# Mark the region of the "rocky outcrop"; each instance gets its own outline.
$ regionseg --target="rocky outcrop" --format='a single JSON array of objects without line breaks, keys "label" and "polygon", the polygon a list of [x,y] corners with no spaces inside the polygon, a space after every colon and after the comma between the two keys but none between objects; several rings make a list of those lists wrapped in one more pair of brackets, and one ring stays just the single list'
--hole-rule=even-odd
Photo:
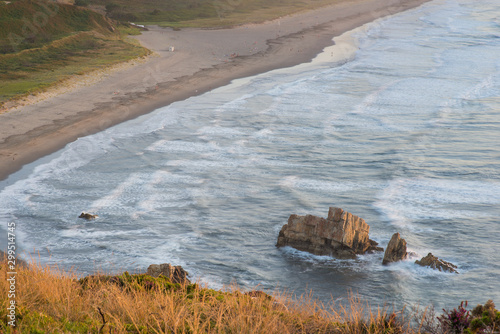
[{"label": "rocky outcrop", "polygon": [[82,212],[78,218],[82,218],[88,220],[92,220],[97,218],[99,216],[97,215],[96,215],[88,213]]},{"label": "rocky outcrop", "polygon": [[457,268],[457,266],[451,263],[442,260],[438,258],[431,253],[428,253],[428,255],[424,257],[420,260],[416,260],[415,263],[421,266],[427,266],[433,269],[436,269],[440,271],[444,271],[454,273],[458,273]]},{"label": "rocky outcrop", "polygon": [[318,255],[328,255],[343,259],[351,259],[356,257],[356,254],[363,254],[367,252],[378,251],[384,250],[378,247],[376,242],[369,239],[369,225],[361,218],[339,208],[330,207],[327,219],[311,215],[301,216],[293,214],[288,218],[288,223],[283,226],[279,234],[276,246],[279,247],[286,246],[290,246],[299,250],[309,252]]},{"label": "rocky outcrop", "polygon": [[153,277],[157,277],[161,275],[169,278],[172,283],[189,284],[190,280],[186,277],[189,275],[181,266],[173,266],[167,263],[162,264],[153,264],[148,267],[146,274]]},{"label": "rocky outcrop", "polygon": [[382,265],[386,265],[390,263],[400,261],[405,259],[408,257],[407,248],[407,244],[405,240],[401,238],[399,233],[395,233],[392,237],[387,246],[385,251],[383,260]]},{"label": "rocky outcrop", "polygon": [[370,245],[369,249],[365,252],[368,253],[382,252],[385,250],[381,247],[378,247],[378,242],[377,242],[373,240],[369,239]]}]

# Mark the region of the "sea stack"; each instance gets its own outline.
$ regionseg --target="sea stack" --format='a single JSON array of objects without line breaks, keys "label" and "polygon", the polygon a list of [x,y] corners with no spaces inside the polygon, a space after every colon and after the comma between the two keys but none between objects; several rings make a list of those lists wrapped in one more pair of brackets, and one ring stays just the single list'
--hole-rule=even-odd
[{"label": "sea stack", "polygon": [[401,238],[399,233],[395,233],[389,242],[385,251],[383,260],[382,265],[386,265],[390,263],[400,261],[405,259],[408,257],[407,248],[407,244],[405,240]]},{"label": "sea stack", "polygon": [[369,226],[363,219],[340,208],[330,207],[327,219],[311,215],[301,216],[293,214],[288,218],[288,223],[283,226],[279,234],[276,246],[279,247],[286,246],[290,246],[299,250],[309,252],[318,255],[327,255],[342,259],[351,259],[355,258],[357,254],[363,254],[373,251],[383,251],[375,241],[369,239]]}]

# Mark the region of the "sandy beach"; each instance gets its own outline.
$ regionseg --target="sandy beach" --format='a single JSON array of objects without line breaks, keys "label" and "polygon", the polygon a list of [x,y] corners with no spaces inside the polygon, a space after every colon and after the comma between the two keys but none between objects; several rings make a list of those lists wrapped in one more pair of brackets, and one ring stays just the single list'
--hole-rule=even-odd
[{"label": "sandy beach", "polygon": [[[429,0],[343,0],[334,5],[260,24],[239,26],[231,29],[183,29],[177,32],[167,28],[151,27],[136,39],[155,53],[146,59],[100,74],[96,80],[85,78],[89,83],[74,83],[62,92],[49,92],[46,98],[32,104],[10,108],[0,114],[0,180],[4,179],[25,165],[56,151],[78,138],[104,130],[109,127],[152,111],[162,106],[197,95],[227,84],[232,80],[280,68],[288,67],[309,61],[326,47],[332,45],[332,38],[376,19],[418,6]],[[176,49],[172,52],[168,48],[172,46]]]}]

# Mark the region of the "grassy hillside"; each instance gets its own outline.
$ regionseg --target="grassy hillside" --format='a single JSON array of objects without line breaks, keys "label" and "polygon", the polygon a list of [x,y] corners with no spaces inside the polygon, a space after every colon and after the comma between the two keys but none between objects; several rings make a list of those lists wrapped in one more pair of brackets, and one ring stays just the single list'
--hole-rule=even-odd
[{"label": "grassy hillside", "polygon": [[174,0],[145,0],[141,1],[129,0],[84,0],[94,5],[98,6],[112,18],[120,20],[142,23],[152,23],[164,26],[181,27],[212,27],[229,26],[252,22],[260,22],[308,9],[323,6],[337,2],[340,0],[186,0],[182,1]]},{"label": "grassy hillside", "polygon": [[46,1],[39,1],[19,0],[0,6],[0,104],[9,99],[40,91],[52,85],[76,74],[80,74],[123,61],[145,55],[149,52],[141,47],[126,42],[126,32],[132,32],[129,27],[116,23],[93,11],[77,6],[60,4]]},{"label": "grassy hillside", "polygon": [[[288,295],[277,295],[273,297],[264,293],[244,293],[236,287],[223,291],[204,288],[197,284],[172,284],[166,277],[153,278],[146,275],[131,275],[124,273],[118,276],[93,276],[78,280],[76,276],[51,268],[34,265],[29,268],[18,268],[14,287],[5,279],[0,280],[0,332],[5,333],[283,333],[389,333],[406,331],[405,326],[397,322],[394,314],[382,312],[371,314],[364,309],[363,304],[354,301],[349,309],[326,311],[309,297],[293,300]],[[15,300],[16,315],[15,320],[16,328],[11,327],[8,308],[12,300]],[[0,275],[5,278],[8,270],[6,262],[0,262]],[[10,291],[15,291],[15,297],[8,297]]]},{"label": "grassy hillside", "polygon": [[107,36],[112,32],[113,28],[110,22],[103,16],[91,11],[74,6],[57,4],[53,2],[39,2],[26,1],[15,1],[9,4],[0,7],[0,54],[11,53],[43,46],[53,41],[80,31],[95,31]]},{"label": "grassy hillside", "polygon": [[295,299],[289,294],[276,294],[272,296],[257,290],[246,294],[235,286],[220,291],[202,287],[197,284],[175,284],[165,277],[154,278],[144,274],[123,274],[115,276],[98,275],[78,279],[76,275],[53,268],[33,264],[29,267],[17,265],[14,282],[5,258],[0,263],[0,294],[0,333],[38,334],[57,333],[216,333],[316,333],[355,334],[428,333],[438,334],[453,333],[497,333],[500,326],[500,313],[491,300],[468,310],[466,303],[437,317],[433,310],[417,311],[381,309],[374,309],[354,297],[348,304],[326,306],[317,302],[308,295]]}]

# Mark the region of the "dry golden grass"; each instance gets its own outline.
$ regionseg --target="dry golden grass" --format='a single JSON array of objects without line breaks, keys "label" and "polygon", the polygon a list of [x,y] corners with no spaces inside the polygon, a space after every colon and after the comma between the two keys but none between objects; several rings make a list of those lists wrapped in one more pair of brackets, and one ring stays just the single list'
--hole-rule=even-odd
[{"label": "dry golden grass", "polygon": [[[236,285],[219,292],[196,284],[182,285],[167,283],[166,288],[136,285],[122,285],[101,279],[103,275],[88,277],[83,285],[73,273],[66,273],[55,267],[48,267],[34,263],[28,268],[17,268],[16,289],[17,316],[15,329],[7,324],[7,313],[9,285],[6,279],[0,280],[0,332],[5,333],[411,333],[416,332],[396,314],[381,309],[374,312],[358,299],[353,297],[348,307],[337,306],[327,308],[309,295],[294,298],[288,293],[276,293],[272,296],[263,293],[245,294]],[[6,263],[1,262],[2,277],[6,277],[8,271]],[[124,273],[121,277],[135,277]],[[140,279],[151,279],[143,274]]]}]

